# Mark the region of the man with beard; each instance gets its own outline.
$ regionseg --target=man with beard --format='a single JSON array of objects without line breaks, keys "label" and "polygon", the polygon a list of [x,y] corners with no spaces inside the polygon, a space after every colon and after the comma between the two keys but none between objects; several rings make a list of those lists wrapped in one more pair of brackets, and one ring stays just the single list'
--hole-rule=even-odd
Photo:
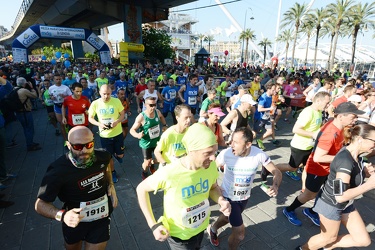
[{"label": "man with beard", "polygon": [[[182,140],[183,145],[186,149],[187,155],[182,157],[160,169],[139,184],[137,188],[137,194],[139,203],[148,225],[152,231],[155,239],[159,241],[168,241],[169,245],[172,250],[180,249],[199,249],[203,238],[205,229],[208,225],[210,220],[210,207],[209,198],[220,205],[220,211],[227,216],[231,213],[231,207],[228,201],[222,196],[221,191],[217,183],[218,174],[214,160],[217,149],[217,145],[216,138],[209,128],[201,124],[194,124],[188,130]],[[160,189],[164,191],[164,208],[163,215],[156,222],[152,209],[150,201],[149,192],[154,192]]]},{"label": "man with beard", "polygon": [[239,127],[234,131],[230,147],[220,152],[216,160],[217,167],[225,169],[221,188],[225,199],[230,202],[232,209],[229,216],[222,214],[218,218],[213,225],[208,227],[207,231],[210,236],[210,241],[213,246],[218,246],[219,242],[217,230],[228,223],[232,225],[232,232],[228,239],[229,249],[237,249],[240,242],[245,238],[245,229],[241,215],[245,208],[250,197],[253,182],[259,165],[263,166],[274,176],[272,186],[269,187],[264,185],[263,188],[267,188],[266,193],[271,197],[276,197],[282,178],[282,174],[275,166],[267,155],[263,151],[256,147],[252,146],[253,134],[249,128],[245,127]]},{"label": "man with beard", "polygon": [[[85,242],[85,249],[105,249],[107,242],[110,237],[110,215],[112,211],[117,205],[117,197],[112,179],[112,175],[109,163],[111,156],[110,152],[99,150],[94,150],[94,138],[92,132],[87,128],[83,126],[78,126],[71,129],[68,135],[68,140],[67,145],[70,152],[62,156],[49,166],[43,179],[38,193],[38,197],[35,206],[35,210],[40,214],[48,218],[54,219],[62,222],[62,228],[66,249],[81,249],[83,240]],[[62,210],[52,205],[57,196],[63,203]]]}]

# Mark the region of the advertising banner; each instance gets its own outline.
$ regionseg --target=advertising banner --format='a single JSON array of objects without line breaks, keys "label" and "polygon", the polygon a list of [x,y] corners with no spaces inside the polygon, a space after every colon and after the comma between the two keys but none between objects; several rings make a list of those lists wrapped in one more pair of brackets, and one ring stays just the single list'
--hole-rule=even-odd
[{"label": "advertising banner", "polygon": [[84,29],[71,28],[61,27],[44,26],[40,26],[40,33],[42,38],[52,38],[71,39],[85,39],[85,33]]},{"label": "advertising banner", "polygon": [[18,48],[12,48],[13,62],[18,63],[23,62],[27,62],[27,51],[26,49]]},{"label": "advertising banner", "polygon": [[17,37],[17,39],[21,44],[27,48],[29,47],[40,38],[39,37],[31,28],[26,29],[21,35]]}]

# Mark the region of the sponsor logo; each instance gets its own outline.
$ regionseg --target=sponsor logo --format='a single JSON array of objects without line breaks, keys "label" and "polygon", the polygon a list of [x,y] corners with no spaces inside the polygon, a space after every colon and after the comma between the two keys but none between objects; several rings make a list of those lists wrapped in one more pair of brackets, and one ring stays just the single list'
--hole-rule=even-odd
[{"label": "sponsor logo", "polygon": [[207,192],[209,190],[209,186],[208,179],[207,179],[203,181],[201,177],[200,180],[197,184],[185,187],[184,187],[181,189],[182,193],[182,198],[185,199],[189,198],[197,194],[199,194]]},{"label": "sponsor logo", "polygon": [[25,47],[28,47],[32,45],[35,41],[39,39],[38,35],[34,33],[31,29],[29,29],[25,31],[18,39]]},{"label": "sponsor logo", "polygon": [[88,37],[87,41],[94,47],[98,50],[100,50],[103,45],[103,41],[100,38],[93,34],[92,34]]}]

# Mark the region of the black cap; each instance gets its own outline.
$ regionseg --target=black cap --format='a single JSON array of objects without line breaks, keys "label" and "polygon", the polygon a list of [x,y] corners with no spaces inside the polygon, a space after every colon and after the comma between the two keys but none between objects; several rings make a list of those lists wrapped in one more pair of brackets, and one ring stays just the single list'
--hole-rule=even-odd
[{"label": "black cap", "polygon": [[349,102],[345,102],[340,104],[335,108],[334,113],[337,114],[352,114],[361,115],[365,113],[364,111],[358,109],[353,103]]}]

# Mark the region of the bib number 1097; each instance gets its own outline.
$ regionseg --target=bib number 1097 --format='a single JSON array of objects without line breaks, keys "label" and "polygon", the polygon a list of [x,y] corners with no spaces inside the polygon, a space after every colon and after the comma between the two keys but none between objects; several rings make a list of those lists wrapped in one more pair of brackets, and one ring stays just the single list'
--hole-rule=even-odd
[{"label": "bib number 1097", "polygon": [[248,191],[249,190],[244,190],[240,191],[234,190],[233,193],[234,196],[239,196],[246,195]]}]

